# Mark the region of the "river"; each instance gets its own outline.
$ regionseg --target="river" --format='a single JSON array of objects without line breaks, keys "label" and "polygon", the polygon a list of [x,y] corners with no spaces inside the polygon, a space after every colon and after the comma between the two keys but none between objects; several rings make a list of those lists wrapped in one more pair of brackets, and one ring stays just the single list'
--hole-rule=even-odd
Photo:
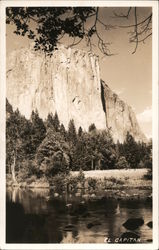
[{"label": "river", "polygon": [[[105,243],[118,243],[122,238],[122,243],[130,243],[123,241],[123,236],[127,235],[131,236],[138,235],[137,242],[135,237],[133,242],[148,243],[152,241],[152,229],[146,224],[152,220],[152,208],[150,203],[138,200],[126,201],[113,198],[91,199],[85,199],[81,197],[71,197],[68,195],[64,195],[61,197],[54,197],[50,195],[49,189],[33,189],[7,188],[6,205],[6,242],[9,243]],[[142,218],[145,223],[134,230],[126,229],[123,225],[127,220],[134,218]]]}]

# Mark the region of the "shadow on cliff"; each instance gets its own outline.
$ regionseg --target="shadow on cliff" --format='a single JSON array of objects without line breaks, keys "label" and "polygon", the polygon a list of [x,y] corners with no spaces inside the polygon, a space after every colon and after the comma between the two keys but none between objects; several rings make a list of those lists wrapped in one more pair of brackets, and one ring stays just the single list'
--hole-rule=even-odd
[{"label": "shadow on cliff", "polygon": [[106,114],[106,106],[104,94],[104,86],[103,85],[104,81],[103,80],[99,81],[101,82],[101,98],[103,110]]}]

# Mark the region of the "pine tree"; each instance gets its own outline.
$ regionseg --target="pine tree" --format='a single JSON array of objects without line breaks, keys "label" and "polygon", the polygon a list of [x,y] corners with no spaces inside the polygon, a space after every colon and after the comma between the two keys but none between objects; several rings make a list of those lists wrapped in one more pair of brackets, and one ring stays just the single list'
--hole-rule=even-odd
[{"label": "pine tree", "polygon": [[83,133],[82,127],[80,126],[78,130],[78,137],[81,137]]},{"label": "pine tree", "polygon": [[6,101],[6,113],[8,114],[12,114],[13,113],[13,109],[11,105],[8,100],[7,98]]},{"label": "pine tree", "polygon": [[45,128],[43,120],[39,117],[38,111],[36,109],[35,113],[33,110],[31,115],[32,129],[32,136],[31,134],[32,142],[32,151],[34,155],[38,147],[45,137],[46,133],[46,128]]},{"label": "pine tree", "polygon": [[68,136],[67,134],[68,138],[69,143],[70,141],[74,146],[76,144],[77,140],[77,135],[75,126],[74,121],[75,120],[71,119],[68,126]]},{"label": "pine tree", "polygon": [[85,161],[84,161],[86,146],[85,141],[85,137],[83,133],[78,139],[75,146],[70,149],[72,149],[71,152],[72,153],[71,156],[72,156],[71,169],[74,171],[79,171],[80,169],[84,169],[85,165]]},{"label": "pine tree", "polygon": [[139,148],[132,135],[128,132],[127,131],[126,139],[123,145],[124,149],[125,155],[124,155],[127,161],[131,168],[137,168],[140,161],[140,152]]},{"label": "pine tree", "polygon": [[94,123],[92,123],[89,127],[88,131],[90,132],[95,131],[96,131],[96,127]]},{"label": "pine tree", "polygon": [[46,127],[47,129],[52,128],[54,124],[54,120],[53,115],[52,113],[49,113],[46,120]]},{"label": "pine tree", "polygon": [[25,158],[32,158],[32,149],[31,145],[32,141],[31,135],[32,137],[32,123],[23,116],[22,115],[20,120],[19,135],[22,143],[23,153],[24,151]]},{"label": "pine tree", "polygon": [[67,137],[67,133],[63,124],[60,125],[60,130],[59,131],[61,135],[64,139],[66,142]]},{"label": "pine tree", "polygon": [[55,114],[53,118],[53,126],[56,132],[58,132],[60,127],[60,124],[57,112],[55,112]]}]

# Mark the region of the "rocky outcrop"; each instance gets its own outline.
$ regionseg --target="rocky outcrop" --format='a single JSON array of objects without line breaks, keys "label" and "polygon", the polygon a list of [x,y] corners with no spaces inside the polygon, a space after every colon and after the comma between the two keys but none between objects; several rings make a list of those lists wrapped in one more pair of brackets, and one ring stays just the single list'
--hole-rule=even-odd
[{"label": "rocky outcrop", "polygon": [[106,126],[107,128],[113,136],[113,137],[115,141],[120,140],[118,141],[123,142],[124,138],[125,138],[128,131],[134,137],[136,141],[142,141],[146,142],[147,140],[145,136],[141,130],[138,123],[134,112],[130,106],[128,105],[118,97],[118,95],[113,92],[104,81],[101,81],[101,98],[103,106],[104,111],[106,116]]},{"label": "rocky outcrop", "polygon": [[139,127],[134,113],[130,107],[126,104],[114,93],[110,89],[105,83],[100,81],[100,74],[99,70],[98,57],[91,53],[75,49],[67,49],[61,45],[54,53],[52,57],[46,57],[43,53],[37,52],[30,48],[17,50],[11,53],[7,59],[7,97],[14,110],[18,108],[22,114],[29,118],[33,109],[37,109],[40,115],[44,120],[48,114],[57,112],[60,120],[64,124],[66,128],[70,120],[73,118],[77,129],[80,125],[85,130],[87,130],[90,124],[94,123],[98,129],[109,129],[113,136],[114,140],[123,141],[128,130],[133,135],[136,140],[145,140],[145,138]]}]

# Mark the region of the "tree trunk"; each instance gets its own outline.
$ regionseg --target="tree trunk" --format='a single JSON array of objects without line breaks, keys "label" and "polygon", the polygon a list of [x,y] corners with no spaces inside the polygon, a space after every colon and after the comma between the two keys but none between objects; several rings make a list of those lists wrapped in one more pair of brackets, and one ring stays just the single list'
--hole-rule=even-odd
[{"label": "tree trunk", "polygon": [[100,171],[101,167],[101,160],[99,158],[98,163],[98,168]]},{"label": "tree trunk", "polygon": [[94,160],[92,158],[91,163],[91,170],[95,169],[94,168]]},{"label": "tree trunk", "polygon": [[16,182],[15,171],[15,167],[16,159],[15,154],[14,152],[14,157],[13,162],[11,166],[11,170],[12,178],[13,181]]},{"label": "tree trunk", "polygon": [[94,170],[97,170],[97,167],[96,160],[94,160]]}]

